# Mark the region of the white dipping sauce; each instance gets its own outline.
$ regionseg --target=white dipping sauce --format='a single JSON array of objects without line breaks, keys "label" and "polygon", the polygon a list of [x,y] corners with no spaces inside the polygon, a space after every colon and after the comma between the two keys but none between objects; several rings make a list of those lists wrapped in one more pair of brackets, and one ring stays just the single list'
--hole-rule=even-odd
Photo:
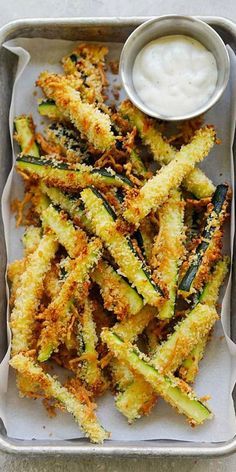
[{"label": "white dipping sauce", "polygon": [[182,35],[172,35],[159,38],[149,43],[140,51],[135,60],[133,70],[133,83],[137,93],[145,105],[152,110],[166,116],[179,116],[193,112],[206,103],[212,94],[216,85],[218,73],[215,57],[198,41],[190,37]]}]

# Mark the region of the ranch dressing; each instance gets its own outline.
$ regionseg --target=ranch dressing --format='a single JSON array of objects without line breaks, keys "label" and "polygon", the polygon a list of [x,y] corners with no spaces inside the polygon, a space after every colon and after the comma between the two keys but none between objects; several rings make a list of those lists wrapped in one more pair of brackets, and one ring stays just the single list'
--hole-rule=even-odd
[{"label": "ranch dressing", "polygon": [[137,93],[145,105],[152,110],[166,116],[181,116],[195,111],[207,102],[213,93],[216,85],[218,72],[215,57],[199,42],[191,37],[180,35],[172,35],[159,38],[149,43],[140,51],[135,60],[133,70],[133,83]]}]

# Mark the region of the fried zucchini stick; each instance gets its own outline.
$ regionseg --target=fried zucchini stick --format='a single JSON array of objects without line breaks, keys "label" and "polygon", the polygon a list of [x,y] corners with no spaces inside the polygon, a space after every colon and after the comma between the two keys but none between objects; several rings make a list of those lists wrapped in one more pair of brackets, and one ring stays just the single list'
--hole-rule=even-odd
[{"label": "fried zucchini stick", "polygon": [[11,314],[11,326],[13,338],[12,341],[12,355],[22,351],[27,351],[30,347],[32,336],[33,327],[35,322],[35,312],[37,311],[43,291],[43,279],[50,267],[50,262],[54,257],[58,247],[58,245],[53,234],[49,233],[43,236],[36,250],[28,258],[26,267],[24,272],[22,273],[19,286],[16,291],[15,305]]},{"label": "fried zucchini stick", "polygon": [[65,247],[70,257],[73,258],[77,257],[81,253],[83,252],[87,245],[87,235],[82,229],[74,227],[73,223],[69,220],[64,212],[56,209],[53,205],[49,205],[41,214],[41,218],[43,226],[49,228],[56,234],[57,238],[61,245]]},{"label": "fried zucchini stick", "polygon": [[100,288],[100,291],[104,301],[104,306],[107,310],[112,311],[116,314],[119,319],[122,319],[129,315],[136,315],[141,309],[143,305],[143,300],[127,281],[110,265],[105,260],[101,260],[96,268],[91,275],[92,280],[98,284]]},{"label": "fried zucchini stick", "polygon": [[[229,259],[226,255],[222,260],[218,261],[210,278],[199,297],[199,302],[205,304],[209,306],[214,306],[217,302],[220,288],[227,274],[228,270],[229,263]],[[182,379],[189,383],[193,383],[195,379],[198,372],[199,367],[199,363],[203,357],[205,349],[209,336],[209,331],[198,343],[187,358],[184,361],[182,365],[179,370],[179,374]]]},{"label": "fried zucchini stick", "polygon": [[140,190],[134,189],[129,193],[125,200],[123,216],[130,222],[137,226],[144,217],[153,209],[157,209],[160,205],[164,203],[172,189],[178,187],[189,172],[194,169],[195,165],[207,156],[215,141],[215,132],[213,127],[207,126],[195,132],[195,135],[190,143],[182,147],[176,155],[175,159],[171,161],[168,165],[164,166],[160,170],[153,178],[148,180]]},{"label": "fried zucchini stick", "polygon": [[[121,103],[120,110],[121,114],[130,121],[132,125],[136,127],[144,143],[149,146],[152,152],[154,159],[162,165],[165,165],[175,159],[177,151],[174,147],[169,144],[158,130],[155,121],[147,116],[139,110],[128,100]],[[189,174],[184,178],[183,183],[184,187],[198,198],[203,198],[211,196],[215,189],[214,185],[206,175],[199,169],[197,168],[191,170]]]},{"label": "fried zucchini stick", "polygon": [[28,256],[35,251],[40,241],[41,237],[41,228],[32,226],[26,227],[26,229],[22,238],[24,249],[24,258],[20,260],[16,260],[8,265],[7,274],[9,279],[11,283],[10,296],[10,305],[13,306],[15,301],[16,293],[18,287],[19,287],[22,274],[24,272],[27,259],[27,255]]},{"label": "fried zucchini stick", "polygon": [[[46,128],[46,133],[49,144],[53,143],[58,150],[60,155],[64,155],[67,157],[67,161],[74,163],[83,161],[91,156],[91,154],[88,149],[89,145],[86,141],[81,139],[81,138],[75,130],[70,128],[63,123],[59,122],[60,123],[53,123]],[[46,149],[46,154],[50,154]]]},{"label": "fried zucchini stick", "polygon": [[[206,305],[198,304],[189,314],[186,318],[175,327],[175,332],[169,337],[167,341],[158,346],[156,352],[152,357],[150,362],[160,374],[164,375],[175,372],[181,365],[183,361],[197,344],[208,334],[218,317],[216,310]],[[144,380],[140,384],[140,389],[138,386],[139,380],[135,381],[136,385],[130,385],[125,392],[119,394],[116,400],[116,406],[128,419],[131,422],[142,414],[150,411],[150,406],[153,405],[153,387],[147,384],[145,389]],[[142,392],[145,391],[145,401],[142,401]],[[132,397],[135,390],[136,396]],[[148,411],[145,404],[148,403]],[[150,396],[147,395],[150,391]]]},{"label": "fried zucchini stick", "polygon": [[95,394],[101,393],[104,387],[104,380],[98,361],[98,354],[96,350],[96,347],[98,340],[96,333],[96,328],[95,324],[93,320],[93,313],[92,302],[87,299],[85,299],[84,305],[81,318],[82,330],[81,334],[82,334],[83,341],[84,351],[81,357],[82,363],[81,369],[78,373],[79,377],[81,377]]},{"label": "fried zucchini stick", "polygon": [[130,180],[126,177],[120,174],[115,173],[112,169],[108,169],[104,168],[100,169],[80,163],[72,164],[59,159],[54,154],[37,158],[30,156],[17,156],[16,169],[28,182],[30,176],[50,186],[57,187],[67,191],[76,192],[81,188],[84,188],[90,185],[93,185],[99,188],[104,188],[104,186],[131,187],[133,186]]},{"label": "fried zucchini stick", "polygon": [[94,105],[81,102],[80,93],[74,89],[69,83],[67,78],[61,75],[51,74],[44,72],[40,74],[36,84],[42,88],[47,97],[54,100],[58,108],[73,124],[80,132],[82,136],[85,136],[92,145],[97,149],[104,151],[110,148],[114,144],[115,140],[114,136],[111,130],[111,124],[109,116],[97,109]]},{"label": "fried zucchini stick", "polygon": [[171,406],[177,408],[178,412],[186,415],[192,425],[202,424],[207,419],[212,419],[212,414],[207,407],[207,406],[197,399],[196,395],[186,383],[170,374],[168,375],[161,375],[156,368],[147,360],[145,355],[138,350],[137,347],[129,343],[125,342],[115,334],[108,329],[104,328],[102,332],[102,339],[117,358],[124,362],[134,371],[141,376],[151,385],[158,395],[162,396]]},{"label": "fried zucchini stick", "polygon": [[158,318],[162,319],[171,318],[174,314],[177,289],[178,275],[179,269],[184,252],[184,203],[181,194],[178,190],[173,190],[170,195],[168,201],[159,209],[159,232],[154,242],[152,254],[152,266],[155,270],[154,271],[165,284],[168,288],[169,298],[164,302],[159,311]]},{"label": "fried zucchini stick", "polygon": [[93,443],[101,443],[110,436],[99,423],[94,411],[94,405],[88,405],[84,402],[78,400],[78,395],[76,396],[69,392],[69,390],[61,385],[59,381],[54,378],[49,374],[44,372],[43,370],[32,358],[28,357],[22,353],[21,353],[14,356],[10,361],[10,365],[15,369],[23,376],[27,378],[32,383],[38,385],[39,390],[42,390],[47,397],[52,398],[60,402],[65,407],[68,412],[72,414],[75,420],[79,425],[87,437],[89,437]]},{"label": "fried zucchini stick", "polygon": [[163,293],[159,286],[154,282],[148,269],[136,253],[131,241],[117,228],[116,221],[116,216],[114,212],[102,195],[98,191],[93,188],[87,188],[80,194],[86,208],[86,215],[91,221],[95,234],[100,237],[116,262],[120,268],[124,276],[128,278],[129,282],[135,286],[137,290],[143,297],[146,303],[155,306],[159,306],[163,299]]},{"label": "fried zucchini stick", "polygon": [[[217,186],[216,190],[213,196],[212,201],[208,206],[206,214],[206,222],[203,230],[199,238],[199,241],[197,245],[188,256],[187,262],[183,264],[184,275],[183,275],[179,285],[179,290],[184,297],[188,297],[190,293],[201,290],[209,275],[212,263],[219,259],[223,233],[222,226],[227,216],[228,207],[231,194],[231,192],[228,185],[222,184]],[[185,268],[187,264],[187,271]]]},{"label": "fried zucchini stick", "polygon": [[16,131],[14,135],[14,138],[18,143],[20,147],[22,155],[28,154],[32,156],[39,157],[40,155],[38,146],[35,140],[35,127],[31,116],[23,115],[19,115],[14,120],[14,126]]},{"label": "fried zucchini stick", "polygon": [[79,90],[81,95],[81,99],[90,103],[102,104],[104,101],[103,91],[105,86],[108,84],[106,78],[104,69],[105,61],[105,57],[108,53],[108,49],[103,46],[95,44],[82,44],[74,49],[72,53],[62,59],[62,62],[64,70],[67,75],[79,75],[83,81]]},{"label": "fried zucchini stick", "polygon": [[[99,285],[104,302],[105,308],[115,313],[121,319],[130,314],[136,314],[141,310],[143,303],[142,299],[131,285],[110,265],[105,260],[101,260],[96,268],[91,275],[92,280]],[[70,257],[76,257],[82,249],[86,241],[86,234],[80,229],[75,229],[72,223],[58,210],[51,206],[42,212],[42,221],[56,233],[59,241],[66,249]],[[57,189],[49,188],[45,186],[41,186],[42,190],[46,191],[56,205],[60,205],[72,215],[80,223],[82,219],[82,224],[91,234],[91,224],[84,214],[83,209],[81,209],[82,202],[77,198],[77,205],[75,198],[67,196]]]},{"label": "fried zucchini stick", "polygon": [[94,239],[89,243],[87,247],[76,259],[72,260],[69,273],[58,295],[39,316],[44,320],[43,325],[38,343],[39,350],[38,359],[41,362],[45,361],[49,358],[53,351],[57,350],[60,343],[67,329],[67,325],[70,320],[70,309],[73,303],[73,297],[79,297],[80,301],[86,297],[89,278],[88,274],[97,263],[101,255],[101,244],[98,239]]}]

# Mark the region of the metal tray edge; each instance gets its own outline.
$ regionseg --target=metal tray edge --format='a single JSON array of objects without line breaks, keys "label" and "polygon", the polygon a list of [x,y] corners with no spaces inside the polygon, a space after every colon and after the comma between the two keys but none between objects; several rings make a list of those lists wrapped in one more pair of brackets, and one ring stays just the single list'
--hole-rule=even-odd
[{"label": "metal tray edge", "polygon": [[[116,455],[125,457],[144,456],[152,457],[171,456],[191,457],[195,456],[208,457],[225,456],[236,452],[236,437],[229,441],[222,443],[202,443],[200,446],[195,443],[179,442],[163,445],[157,444],[156,446],[154,441],[139,442],[138,447],[135,443],[126,445],[114,441],[113,444],[109,441],[103,445],[93,445],[89,443],[83,444],[72,445],[73,443],[69,441],[44,442],[32,441],[8,440],[0,432],[0,449],[4,452],[13,454],[36,455],[49,454],[47,455],[57,454],[91,456],[100,456],[107,457]],[[9,35],[13,34],[21,28],[27,27],[56,25],[60,26],[64,25],[69,26],[81,24],[107,25],[112,25],[117,24],[135,26],[151,18],[150,16],[144,17],[135,17],[125,17],[69,18],[51,18],[19,19],[8,23],[0,29],[0,47]],[[230,33],[234,35],[236,41],[236,25],[231,19],[215,16],[198,16],[198,18],[221,27],[227,28]]]}]

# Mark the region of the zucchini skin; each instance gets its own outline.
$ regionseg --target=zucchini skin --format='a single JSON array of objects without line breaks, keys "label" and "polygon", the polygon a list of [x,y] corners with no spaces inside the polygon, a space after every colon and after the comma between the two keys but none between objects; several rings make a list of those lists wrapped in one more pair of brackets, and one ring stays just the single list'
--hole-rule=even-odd
[{"label": "zucchini skin", "polygon": [[129,161],[131,162],[133,171],[135,175],[139,176],[137,177],[142,177],[143,179],[147,179],[149,174],[141,158],[137,149],[131,149],[130,154]]},{"label": "zucchini skin", "polygon": [[138,349],[131,344],[126,343],[120,338],[118,336],[107,329],[103,329],[102,334],[102,339],[117,358],[126,363],[130,368],[143,377],[151,385],[158,395],[162,396],[168,403],[177,409],[179,413],[185,414],[192,424],[202,424],[207,419],[212,418],[212,414],[205,404],[197,399],[193,391],[182,381],[170,375],[162,375],[155,369]]},{"label": "zucchini skin", "polygon": [[227,199],[229,189],[228,185],[222,184],[218,185],[212,199],[213,210],[209,214],[206,221],[205,227],[202,234],[200,243],[195,250],[190,259],[190,265],[182,279],[179,285],[179,290],[186,292],[190,292],[191,288],[194,283],[195,278],[201,266],[205,254],[210,245],[215,232],[220,226],[220,217],[222,212],[225,212],[225,206]]},{"label": "zucchini skin", "polygon": [[20,147],[22,154],[29,154],[35,157],[40,157],[39,149],[38,145],[35,140],[34,126],[33,121],[31,116],[22,115],[18,116],[14,119],[14,125],[16,132],[14,136],[18,143]]},{"label": "zucchini skin", "polygon": [[[135,107],[129,100],[125,100],[120,107],[120,111],[123,117],[127,119],[132,125],[136,127],[144,143],[149,146],[155,160],[162,165],[166,165],[175,159],[177,151],[173,146],[171,146],[158,130],[156,123]],[[199,199],[211,196],[215,192],[215,187],[208,177],[199,169],[195,168],[183,179],[183,186],[197,198]]]},{"label": "zucchini skin", "polygon": [[171,190],[178,187],[186,176],[193,170],[196,164],[201,161],[207,156],[215,141],[215,130],[211,127],[207,126],[196,132],[194,137],[190,143],[180,149],[175,158],[167,165],[161,168],[157,174],[146,182],[140,190],[135,189],[130,191],[124,202],[124,211],[123,215],[125,219],[137,226],[144,217],[149,214],[153,208],[157,209],[166,201]]},{"label": "zucchini skin", "polygon": [[66,190],[76,191],[80,188],[84,188],[92,184],[101,187],[107,185],[124,186],[124,187],[128,186],[132,187],[132,183],[125,177],[105,169],[94,169],[90,166],[86,166],[85,164],[75,164],[73,167],[69,164],[65,162],[42,157],[38,159],[32,156],[18,156],[16,164],[16,169],[27,173],[27,174],[41,178],[46,184],[59,187]]},{"label": "zucchini skin", "polygon": [[104,202],[104,198],[98,191],[93,188],[88,188],[82,191],[81,196],[86,208],[86,214],[92,223],[95,234],[100,237],[116,262],[120,268],[124,276],[135,286],[137,290],[147,303],[155,306],[159,305],[162,299],[163,295],[161,288],[152,280],[149,270],[141,260],[131,242],[127,237],[121,234],[117,229],[114,213],[112,209],[108,210],[109,204]]},{"label": "zucchini skin", "polygon": [[62,113],[61,113],[56,105],[55,101],[50,99],[45,99],[41,101],[38,106],[38,111],[41,116],[45,116],[51,119],[56,120],[63,120],[64,117]]}]

